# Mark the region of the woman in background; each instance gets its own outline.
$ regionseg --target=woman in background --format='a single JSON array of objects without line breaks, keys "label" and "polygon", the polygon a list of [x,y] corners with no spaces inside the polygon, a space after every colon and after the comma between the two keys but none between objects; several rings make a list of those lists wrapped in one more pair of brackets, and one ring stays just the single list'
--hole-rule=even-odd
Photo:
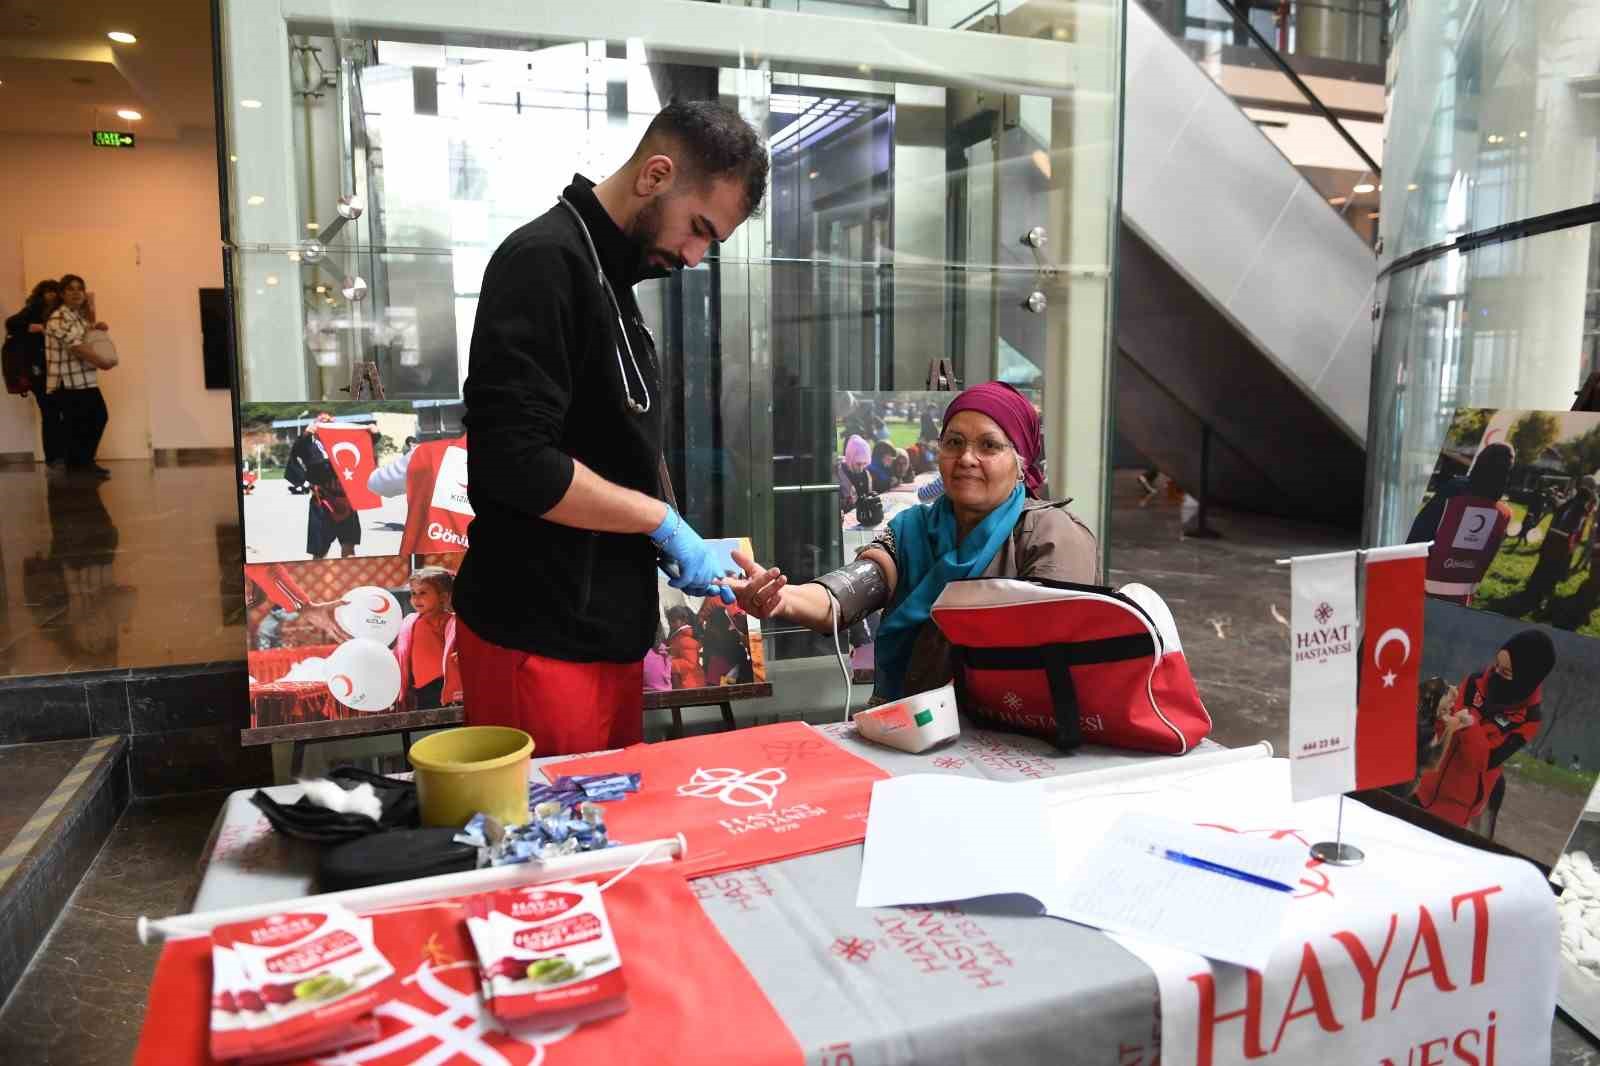
[{"label": "woman in background", "polygon": [[847,439],[843,456],[838,462],[836,471],[840,488],[839,506],[841,513],[852,510],[860,497],[872,492],[870,475],[866,472],[871,460],[869,444],[859,435],[852,435]]},{"label": "woman in background", "polygon": [[452,607],[454,575],[442,566],[425,566],[414,571],[409,579],[413,612],[403,619],[393,650],[401,670],[402,698],[406,709],[422,710],[461,703],[463,698],[456,639],[456,620]]},{"label": "woman in background", "polygon": [[88,298],[84,278],[68,273],[60,280],[62,303],[50,316],[45,327],[47,376],[46,389],[61,417],[63,456],[67,469],[104,478],[110,477],[110,471],[94,462],[108,420],[108,411],[98,384],[98,371],[83,343],[90,329],[106,331],[106,323],[96,320]]},{"label": "woman in background", "polygon": [[56,403],[47,390],[47,360],[45,336],[45,325],[61,301],[61,286],[55,279],[45,279],[35,285],[23,309],[6,319],[7,344],[16,343],[22,348],[29,391],[34,397],[40,410],[42,443],[45,462],[52,468],[60,468],[65,462],[62,419]]}]

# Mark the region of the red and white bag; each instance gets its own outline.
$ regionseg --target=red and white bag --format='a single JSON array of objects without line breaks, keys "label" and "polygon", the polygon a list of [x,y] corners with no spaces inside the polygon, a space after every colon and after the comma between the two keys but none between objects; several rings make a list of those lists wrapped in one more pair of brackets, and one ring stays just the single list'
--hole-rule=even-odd
[{"label": "red and white bag", "polygon": [[952,646],[959,704],[964,711],[989,724],[1042,737],[1064,751],[1086,742],[1170,754],[1184,754],[1207,735],[1212,725],[1189,670],[1170,610],[1152,589],[1133,583],[1121,589],[1040,581],[986,578],[950,581],[933,606],[930,615]]}]

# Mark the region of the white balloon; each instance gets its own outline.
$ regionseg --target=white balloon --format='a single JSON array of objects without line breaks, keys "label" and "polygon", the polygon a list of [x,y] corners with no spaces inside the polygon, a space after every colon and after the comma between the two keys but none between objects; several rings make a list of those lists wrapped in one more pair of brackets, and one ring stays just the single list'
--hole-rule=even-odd
[{"label": "white balloon", "polygon": [[327,683],[334,698],[353,710],[371,712],[388,710],[400,695],[401,677],[399,664],[392,653],[382,644],[365,638],[356,638],[341,644],[327,659]]},{"label": "white balloon", "polygon": [[391,645],[397,639],[403,615],[399,602],[388,590],[378,586],[360,586],[345,593],[340,597],[346,603],[335,610],[335,620],[351,637],[375,640],[386,646]]}]

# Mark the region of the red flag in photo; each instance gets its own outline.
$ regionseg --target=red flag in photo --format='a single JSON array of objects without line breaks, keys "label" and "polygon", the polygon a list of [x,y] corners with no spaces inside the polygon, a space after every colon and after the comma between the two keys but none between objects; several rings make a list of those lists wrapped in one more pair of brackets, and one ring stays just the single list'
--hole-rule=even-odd
[{"label": "red flag in photo", "polygon": [[1411,780],[1417,765],[1416,711],[1423,640],[1424,586],[1428,544],[1369,550],[1366,554],[1365,614],[1356,727],[1356,789],[1374,788]]},{"label": "red flag in photo", "polygon": [[313,431],[326,452],[340,484],[354,509],[359,510],[376,509],[382,505],[382,499],[368,488],[368,479],[376,467],[372,433],[368,428],[333,424],[318,424]]},{"label": "red flag in photo", "polygon": [[837,745],[807,724],[791,722],[654,744],[638,744],[614,753],[547,765],[543,771],[552,782],[564,775],[641,772],[641,791],[606,804],[606,826],[613,839],[635,842],[684,834],[688,847],[686,858],[672,865],[685,877],[698,877],[862,843],[873,783],[891,775]]}]

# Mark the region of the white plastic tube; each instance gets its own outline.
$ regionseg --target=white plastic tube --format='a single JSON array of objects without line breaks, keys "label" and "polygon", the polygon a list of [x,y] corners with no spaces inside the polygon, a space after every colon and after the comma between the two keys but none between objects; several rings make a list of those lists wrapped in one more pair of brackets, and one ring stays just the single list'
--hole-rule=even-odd
[{"label": "white plastic tube", "polygon": [[545,861],[493,867],[331,893],[155,919],[140,915],[136,923],[140,943],[151,944],[167,940],[209,935],[215,926],[254,919],[309,906],[338,904],[358,913],[435,901],[461,895],[532,885],[626,868],[637,862],[648,864],[682,859],[687,852],[687,840],[681,835],[575,854]]}]

